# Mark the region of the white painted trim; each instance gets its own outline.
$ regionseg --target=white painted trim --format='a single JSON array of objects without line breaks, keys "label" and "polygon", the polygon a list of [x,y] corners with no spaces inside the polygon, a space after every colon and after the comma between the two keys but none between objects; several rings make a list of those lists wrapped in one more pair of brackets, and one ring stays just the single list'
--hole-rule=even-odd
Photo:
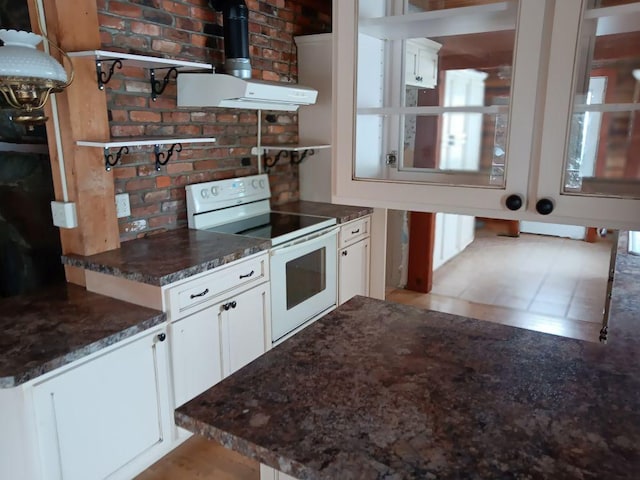
[{"label": "white painted trim", "polygon": [[100,50],[91,50],[85,51],[68,52],[69,57],[95,57],[95,61],[104,60],[126,60],[129,65],[151,69],[173,67],[187,69],[193,69],[212,70],[213,66],[209,64],[156,57]]},{"label": "white painted trim", "polygon": [[79,140],[75,142],[79,146],[110,148],[114,148],[128,146],[139,146],[160,145],[180,143],[190,144],[193,143],[211,143],[216,141],[216,138],[210,137],[201,137],[197,138],[191,137],[173,137],[156,138],[150,137],[127,137],[119,140],[101,141],[91,141]]}]

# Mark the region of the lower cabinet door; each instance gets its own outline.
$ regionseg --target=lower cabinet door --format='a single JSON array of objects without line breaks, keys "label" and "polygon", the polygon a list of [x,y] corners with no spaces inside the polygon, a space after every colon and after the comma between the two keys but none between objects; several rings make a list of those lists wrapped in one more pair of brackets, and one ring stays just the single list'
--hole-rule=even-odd
[{"label": "lower cabinet door", "polygon": [[155,333],[131,342],[34,386],[33,395],[43,478],[73,480],[102,479],[168,440],[169,419],[167,387],[167,362],[166,335],[159,336]]},{"label": "lower cabinet door", "polygon": [[223,369],[225,377],[238,370],[262,354],[267,350],[267,344],[271,339],[271,334],[267,331],[270,315],[270,297],[269,284],[263,284],[229,299],[224,305],[229,306],[222,318],[222,335]]},{"label": "lower cabinet door", "polygon": [[174,397],[176,407],[185,403],[217,383],[222,379],[222,367],[220,343],[220,323],[224,311],[219,303],[175,322],[171,326],[172,368],[174,384]]},{"label": "lower cabinet door", "polygon": [[356,295],[362,295],[367,296],[369,292],[369,263],[370,259],[369,246],[369,239],[367,238],[348,247],[341,249],[339,253],[339,304],[344,303]]}]

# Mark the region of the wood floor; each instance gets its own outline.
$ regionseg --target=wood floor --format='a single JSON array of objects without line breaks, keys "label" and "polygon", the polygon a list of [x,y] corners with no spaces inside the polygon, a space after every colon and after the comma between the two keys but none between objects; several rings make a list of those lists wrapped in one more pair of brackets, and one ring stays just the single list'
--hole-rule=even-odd
[{"label": "wood floor", "polygon": [[139,475],[135,480],[259,480],[260,476],[258,463],[232,451],[227,449],[215,442],[199,436],[194,436]]}]

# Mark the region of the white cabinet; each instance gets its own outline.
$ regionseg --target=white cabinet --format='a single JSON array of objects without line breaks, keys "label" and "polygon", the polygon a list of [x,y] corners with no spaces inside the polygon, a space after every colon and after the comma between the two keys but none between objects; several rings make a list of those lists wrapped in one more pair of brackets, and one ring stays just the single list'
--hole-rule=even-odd
[{"label": "white cabinet", "polygon": [[225,376],[232,374],[265,352],[271,336],[267,335],[270,306],[270,293],[268,284],[262,284],[261,286],[253,288],[230,298],[220,306],[220,311],[222,346],[223,372]]},{"label": "white cabinet", "polygon": [[370,244],[370,215],[345,224],[341,226],[339,237],[340,248],[338,254],[339,270],[338,293],[338,303],[342,304],[356,295],[369,296]]},{"label": "white cabinet", "polygon": [[180,406],[253,360],[270,348],[270,307],[269,260],[267,252],[232,263],[191,279],[170,286],[165,293],[167,299],[170,323],[171,355],[175,406]]},{"label": "white cabinet", "polygon": [[423,88],[432,88],[437,85],[438,77],[438,52],[441,47],[441,45],[426,38],[415,39],[407,40],[405,46],[405,85]]},{"label": "white cabinet", "polygon": [[171,327],[172,361],[172,368],[174,388],[174,399],[176,408],[214,385],[222,379],[222,362],[220,346],[219,318],[214,308],[208,308],[192,314],[173,323]]},{"label": "white cabinet", "polygon": [[[632,146],[640,142],[636,80],[631,75],[640,60],[640,44],[632,40],[640,28],[640,2],[613,2],[605,8],[592,8],[592,2],[521,0],[510,2],[465,2],[463,7],[438,9],[442,3],[422,2],[347,0],[334,3],[334,38],[341,46],[334,48],[333,158],[335,202],[409,210],[453,213],[500,218],[618,228],[640,227],[640,158]],[[426,34],[443,46],[438,53],[439,73],[458,70],[473,70],[487,75],[483,101],[448,106],[442,84],[433,89],[409,89],[402,77],[407,73],[398,58],[403,58],[403,45],[412,53],[412,43]],[[441,161],[445,118],[479,124],[482,132],[474,153],[480,152],[480,162],[472,168],[453,166]],[[407,131],[421,143],[406,147]],[[411,161],[404,161],[404,151],[411,150]]]},{"label": "white cabinet", "polygon": [[41,464],[42,479],[84,480],[88,478],[129,478],[133,474],[126,467],[142,468],[167,451],[172,423],[172,412],[169,401],[167,344],[164,330],[154,331],[132,341],[126,341],[85,362],[54,374],[43,381],[33,384],[32,393],[38,447]]}]

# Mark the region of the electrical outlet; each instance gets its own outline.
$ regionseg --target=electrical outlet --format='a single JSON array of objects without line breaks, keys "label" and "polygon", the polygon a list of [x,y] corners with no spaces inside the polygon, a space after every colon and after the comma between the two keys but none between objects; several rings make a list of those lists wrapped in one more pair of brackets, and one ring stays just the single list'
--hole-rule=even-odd
[{"label": "electrical outlet", "polygon": [[129,193],[116,194],[115,196],[116,212],[117,218],[127,217],[131,215],[130,205],[129,198]]},{"label": "electrical outlet", "polygon": [[57,227],[70,229],[78,227],[76,209],[75,203],[69,202],[63,202],[51,201],[51,207],[53,223]]}]

